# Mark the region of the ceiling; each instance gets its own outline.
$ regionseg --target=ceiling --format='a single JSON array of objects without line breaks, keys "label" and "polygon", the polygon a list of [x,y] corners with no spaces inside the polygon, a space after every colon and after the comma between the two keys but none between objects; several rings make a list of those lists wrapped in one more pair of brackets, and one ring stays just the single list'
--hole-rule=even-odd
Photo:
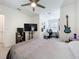
[{"label": "ceiling", "polygon": [[78,0],[64,0],[62,6],[65,6],[76,2]]},{"label": "ceiling", "polygon": [[[29,15],[36,15],[40,13],[49,11],[55,9],[59,8],[63,2],[63,0],[40,0],[39,2],[40,4],[45,6],[47,8],[43,9],[38,7],[37,6],[35,12],[33,12],[31,6],[21,7],[21,4],[24,4],[30,2],[27,0],[0,0],[0,4],[2,4],[15,9],[20,8],[22,10],[20,11]],[[70,1],[71,0],[69,0],[69,1]]]}]

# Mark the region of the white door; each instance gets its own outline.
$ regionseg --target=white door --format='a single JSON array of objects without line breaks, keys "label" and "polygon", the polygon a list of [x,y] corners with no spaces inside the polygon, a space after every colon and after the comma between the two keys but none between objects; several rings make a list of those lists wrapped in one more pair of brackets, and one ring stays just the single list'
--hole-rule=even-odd
[{"label": "white door", "polygon": [[0,43],[3,43],[3,37],[4,25],[4,16],[2,15],[0,15]]}]

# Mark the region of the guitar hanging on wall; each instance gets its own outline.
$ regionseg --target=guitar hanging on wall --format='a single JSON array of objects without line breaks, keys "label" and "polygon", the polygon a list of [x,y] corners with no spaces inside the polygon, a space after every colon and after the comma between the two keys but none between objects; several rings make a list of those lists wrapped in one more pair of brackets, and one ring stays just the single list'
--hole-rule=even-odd
[{"label": "guitar hanging on wall", "polygon": [[70,16],[66,15],[67,23],[67,25],[64,25],[65,29],[64,30],[65,33],[71,33],[70,26],[69,28],[68,21],[68,17]]}]

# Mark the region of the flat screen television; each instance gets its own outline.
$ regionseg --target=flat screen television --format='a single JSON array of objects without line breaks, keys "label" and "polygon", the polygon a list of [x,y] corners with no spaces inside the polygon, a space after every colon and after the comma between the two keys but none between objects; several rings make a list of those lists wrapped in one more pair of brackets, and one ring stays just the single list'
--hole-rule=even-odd
[{"label": "flat screen television", "polygon": [[37,31],[37,24],[24,24],[24,31]]}]

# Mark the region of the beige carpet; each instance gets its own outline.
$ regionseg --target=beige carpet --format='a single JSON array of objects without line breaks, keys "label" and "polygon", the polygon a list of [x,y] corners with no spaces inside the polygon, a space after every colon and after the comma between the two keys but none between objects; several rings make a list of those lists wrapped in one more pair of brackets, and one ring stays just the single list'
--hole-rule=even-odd
[{"label": "beige carpet", "polygon": [[6,55],[7,55],[9,48],[5,48],[1,43],[0,45],[0,59],[6,59]]}]

